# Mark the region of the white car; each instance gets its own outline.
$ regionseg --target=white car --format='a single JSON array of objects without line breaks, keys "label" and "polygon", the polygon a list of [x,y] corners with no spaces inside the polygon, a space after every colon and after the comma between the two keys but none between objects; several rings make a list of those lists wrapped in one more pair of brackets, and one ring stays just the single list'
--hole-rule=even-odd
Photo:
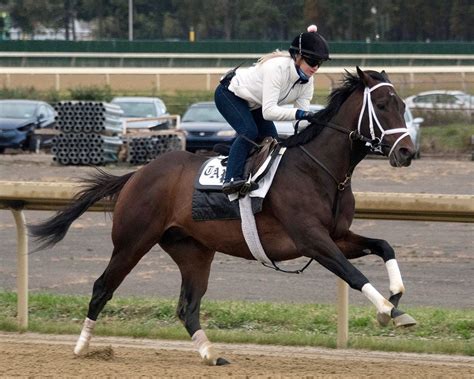
[{"label": "white car", "polygon": [[473,96],[461,91],[447,90],[434,90],[432,91],[422,92],[416,95],[411,96],[405,99],[405,104],[413,110],[421,110],[428,111],[432,110],[443,111],[455,111],[464,113],[469,116],[474,110],[474,96]]},{"label": "white car", "polygon": [[[160,98],[154,97],[116,97],[112,99],[111,103],[119,106],[124,112],[123,118],[125,119],[128,129],[147,129],[156,130],[167,129],[171,126],[169,120],[156,120],[156,118],[163,116],[169,116],[165,103]],[[132,121],[135,119],[144,119],[149,117],[150,121]]]},{"label": "white car", "polygon": [[415,158],[420,158],[421,138],[421,131],[420,126],[424,119],[420,117],[414,118],[410,109],[408,105],[406,107],[404,117],[407,128],[413,143],[416,149]]}]

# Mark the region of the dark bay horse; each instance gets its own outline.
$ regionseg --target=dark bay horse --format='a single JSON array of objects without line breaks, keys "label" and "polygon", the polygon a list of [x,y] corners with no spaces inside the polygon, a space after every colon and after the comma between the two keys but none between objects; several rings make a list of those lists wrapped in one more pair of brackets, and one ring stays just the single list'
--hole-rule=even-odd
[{"label": "dark bay horse", "polygon": [[[397,307],[404,288],[393,248],[386,241],[357,235],[349,230],[354,216],[355,203],[350,184],[350,177],[355,167],[372,148],[389,157],[390,164],[395,167],[409,166],[416,151],[404,123],[404,105],[384,72],[362,71],[357,67],[357,74],[346,73],[342,85],[331,93],[328,106],[318,114],[320,121],[308,126],[305,130],[283,142],[287,149],[282,159],[271,188],[263,204],[263,210],[255,216],[262,245],[269,258],[274,261],[284,261],[304,256],[312,258],[348,283],[351,288],[362,291],[375,306],[379,323],[386,324],[392,319],[396,326],[409,326],[417,322]],[[254,259],[245,242],[239,220],[209,221],[193,221],[191,214],[191,202],[195,177],[205,157],[181,151],[165,154],[138,170],[122,176],[114,176],[101,171],[88,179],[86,187],[69,206],[41,224],[30,226],[30,234],[43,242],[42,248],[53,245],[63,238],[72,222],[96,202],[107,197],[115,200],[112,235],[114,248],[110,262],[103,273],[95,282],[87,316],[75,350],[77,356],[87,351],[94,327],[99,314],[123,280],[146,253],[157,243],[169,254],[178,266],[182,276],[182,282],[177,314],[191,337],[204,362],[211,365],[226,364],[226,360],[217,355],[201,327],[199,314],[201,299],[206,292],[211,264],[216,251],[245,259]],[[390,299],[384,298],[348,260],[374,253],[385,261],[389,279]]]}]

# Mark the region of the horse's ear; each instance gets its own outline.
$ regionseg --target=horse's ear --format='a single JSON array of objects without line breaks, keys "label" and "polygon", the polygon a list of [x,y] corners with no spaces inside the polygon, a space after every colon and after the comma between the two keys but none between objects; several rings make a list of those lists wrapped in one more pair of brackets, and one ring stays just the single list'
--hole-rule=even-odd
[{"label": "horse's ear", "polygon": [[390,82],[390,80],[387,73],[386,74],[385,70],[382,70],[381,73],[382,77],[387,81],[385,82]]},{"label": "horse's ear", "polygon": [[370,88],[369,81],[369,76],[363,71],[358,67],[360,66],[356,66],[357,72],[359,77],[365,86],[369,86]]}]

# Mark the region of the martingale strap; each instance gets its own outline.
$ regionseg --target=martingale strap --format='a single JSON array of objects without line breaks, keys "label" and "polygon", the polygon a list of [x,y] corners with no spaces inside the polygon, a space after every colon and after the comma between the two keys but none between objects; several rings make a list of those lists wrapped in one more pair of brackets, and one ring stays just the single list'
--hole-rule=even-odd
[{"label": "martingale strap", "polygon": [[[388,135],[402,133],[402,134],[395,142],[392,146],[388,156],[390,156],[395,148],[402,139],[409,135],[407,127],[401,128],[391,129],[386,131],[381,125],[376,115],[372,101],[371,96],[371,92],[383,86],[394,87],[391,83],[382,82],[370,88],[366,86],[364,90],[363,100],[363,104],[359,115],[358,124],[358,133],[361,133],[362,120],[366,107],[367,111],[369,120],[369,129],[372,140],[379,140],[379,142],[382,142],[385,136]],[[380,138],[376,137],[374,125],[374,120],[381,134]],[[380,152],[380,144],[375,150]]]}]

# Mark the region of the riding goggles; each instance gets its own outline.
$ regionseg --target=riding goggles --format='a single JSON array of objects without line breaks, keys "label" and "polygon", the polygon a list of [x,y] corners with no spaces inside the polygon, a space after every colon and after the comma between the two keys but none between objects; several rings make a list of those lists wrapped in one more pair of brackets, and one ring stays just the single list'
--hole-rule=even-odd
[{"label": "riding goggles", "polygon": [[311,57],[303,55],[302,56],[303,60],[311,67],[320,67],[323,63],[326,60],[319,58]]}]

